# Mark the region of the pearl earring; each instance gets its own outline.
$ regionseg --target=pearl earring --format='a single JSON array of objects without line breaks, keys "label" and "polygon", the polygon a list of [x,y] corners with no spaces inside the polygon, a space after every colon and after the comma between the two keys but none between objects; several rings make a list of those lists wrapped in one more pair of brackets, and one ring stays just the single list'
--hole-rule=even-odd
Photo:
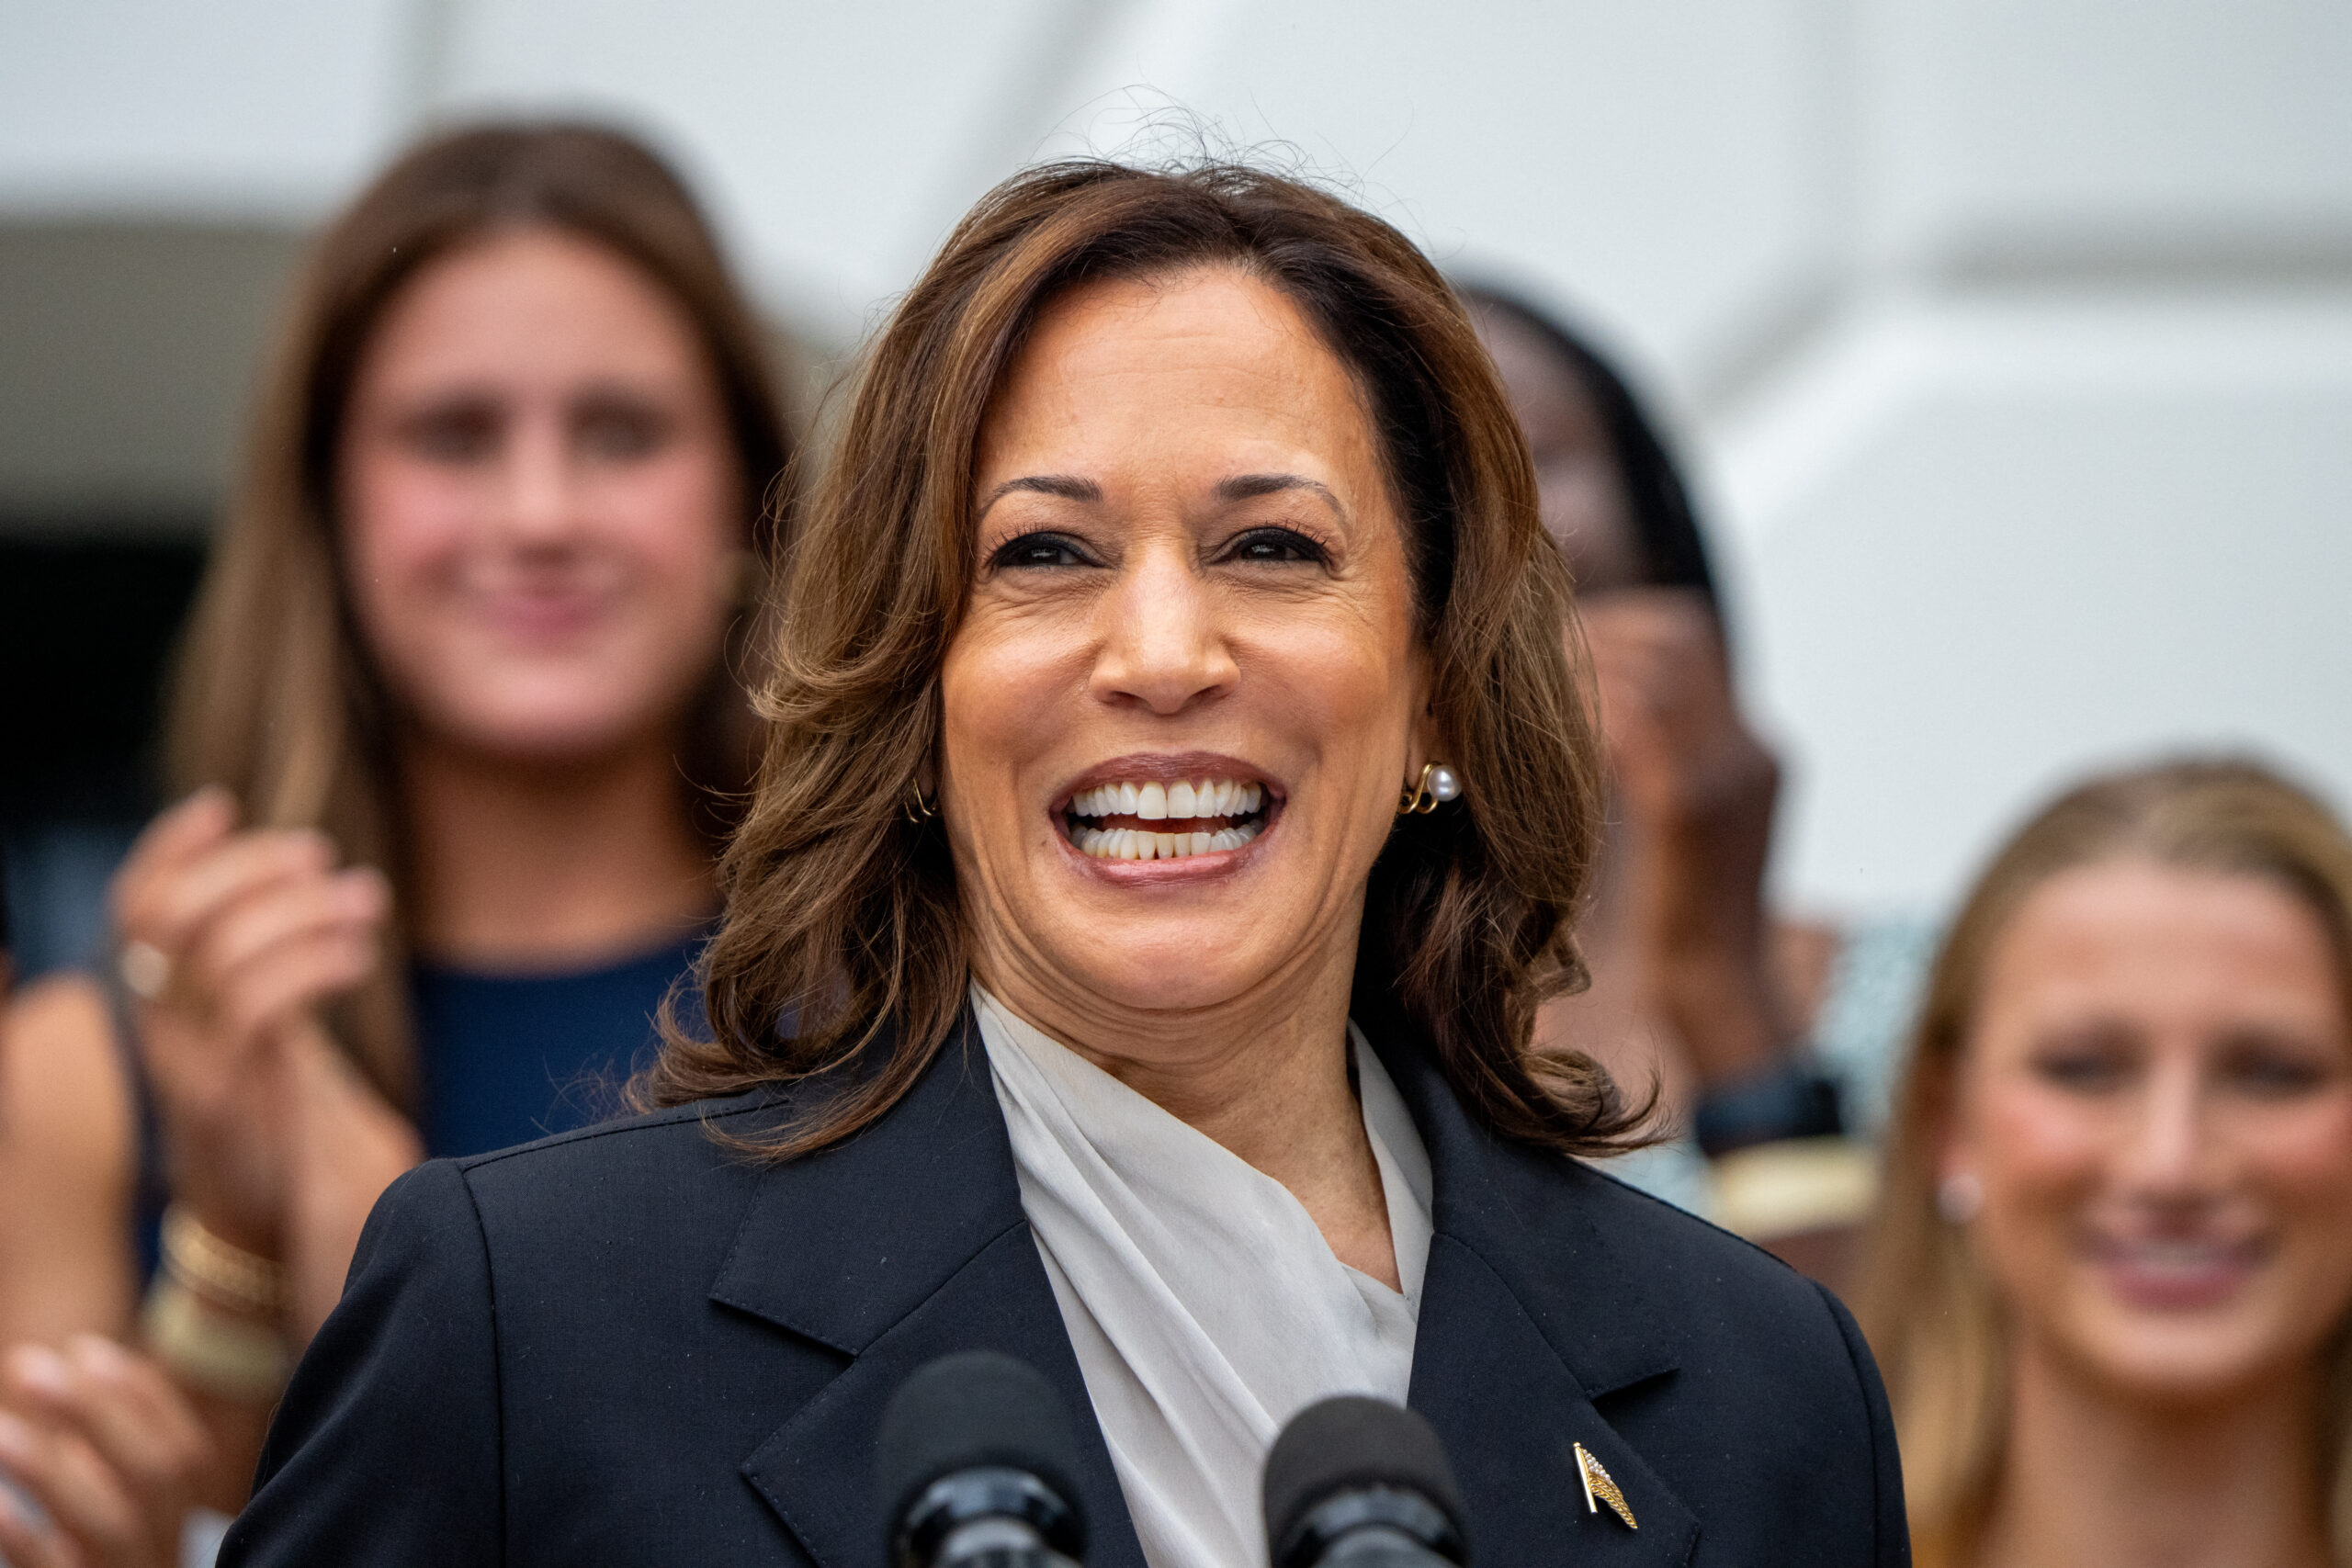
[{"label": "pearl earring", "polygon": [[1981,1212],[1984,1201],[1984,1191],[1981,1180],[1971,1172],[1960,1171],[1945,1177],[1937,1188],[1936,1203],[1940,1216],[1948,1223],[1955,1226],[1964,1225],[1973,1221]]},{"label": "pearl earring", "polygon": [[1457,798],[1463,790],[1459,775],[1448,765],[1433,761],[1425,765],[1417,782],[1402,789],[1397,815],[1431,813],[1441,804]]}]

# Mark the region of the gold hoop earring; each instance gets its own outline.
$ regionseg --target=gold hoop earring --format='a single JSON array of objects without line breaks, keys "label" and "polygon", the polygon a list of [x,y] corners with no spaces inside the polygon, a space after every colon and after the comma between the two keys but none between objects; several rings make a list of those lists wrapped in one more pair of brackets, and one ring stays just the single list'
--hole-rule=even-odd
[{"label": "gold hoop earring", "polygon": [[1401,791],[1396,815],[1430,814],[1441,804],[1456,798],[1462,792],[1461,779],[1449,765],[1433,761],[1425,765],[1418,780]]},{"label": "gold hoop earring", "polygon": [[902,803],[902,812],[907,821],[919,827],[938,816],[936,807],[924,799],[918,781],[910,780],[905,799]]}]

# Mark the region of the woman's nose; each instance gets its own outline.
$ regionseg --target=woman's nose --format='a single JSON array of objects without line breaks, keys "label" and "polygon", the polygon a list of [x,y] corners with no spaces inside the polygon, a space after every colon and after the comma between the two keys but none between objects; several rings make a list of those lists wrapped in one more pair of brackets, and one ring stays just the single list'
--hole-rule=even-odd
[{"label": "woman's nose", "polygon": [[1102,640],[1092,681],[1095,696],[1104,701],[1136,703],[1154,714],[1172,715],[1201,700],[1229,690],[1238,672],[1227,644],[1210,584],[1186,553],[1168,549],[1141,552],[1121,570],[1120,580],[1101,603]]},{"label": "woman's nose", "polygon": [[2166,1063],[2150,1073],[2136,1101],[2123,1138],[2122,1173],[2130,1185],[2142,1195],[2160,1200],[2195,1197],[2209,1185],[2212,1152],[2207,1123],[2205,1087],[2193,1063]]},{"label": "woman's nose", "polygon": [[506,534],[526,544],[546,545],[564,542],[579,524],[578,468],[560,428],[543,419],[520,420],[509,435],[499,481],[499,517]]}]

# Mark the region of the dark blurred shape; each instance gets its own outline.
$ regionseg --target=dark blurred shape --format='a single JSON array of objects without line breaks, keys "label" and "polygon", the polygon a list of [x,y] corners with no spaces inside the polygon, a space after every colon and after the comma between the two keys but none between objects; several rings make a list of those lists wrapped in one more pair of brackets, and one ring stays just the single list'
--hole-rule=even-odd
[{"label": "dark blurred shape", "polygon": [[1377,1397],[1348,1395],[1319,1401],[1291,1419],[1276,1440],[1264,1465],[1263,1504],[1272,1568],[1307,1568],[1345,1563],[1372,1568],[1430,1568],[1468,1562],[1458,1489],[1440,1440],[1423,1416]]},{"label": "dark blurred shape", "polygon": [[141,822],[157,804],[153,750],[163,676],[203,562],[200,537],[0,538],[0,824],[7,863],[8,926],[16,933],[18,973],[22,977],[94,960],[104,941],[104,883]]},{"label": "dark blurred shape", "polygon": [[1073,1480],[1079,1459],[1069,1416],[1051,1385],[1033,1367],[992,1351],[968,1351],[934,1359],[907,1379],[883,1413],[876,1446],[876,1498],[893,1568],[987,1563],[995,1568],[1046,1568],[1082,1558],[1087,1529]]}]

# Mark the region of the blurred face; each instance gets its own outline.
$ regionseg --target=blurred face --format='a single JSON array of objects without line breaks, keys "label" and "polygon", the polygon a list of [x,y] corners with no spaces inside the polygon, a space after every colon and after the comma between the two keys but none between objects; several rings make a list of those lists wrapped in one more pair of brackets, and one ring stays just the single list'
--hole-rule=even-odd
[{"label": "blurred face", "polygon": [[429,264],[392,299],[373,333],[355,381],[339,461],[345,560],[357,618],[393,694],[426,735],[487,755],[574,761],[667,732],[709,672],[729,618],[741,506],[729,434],[707,360],[684,311],[634,266],[603,247],[548,230],[524,230],[460,250]]},{"label": "blurred face", "polygon": [[2000,939],[1985,975],[1980,1017],[1965,1046],[1944,1171],[1974,1176],[1985,1195],[1973,1236],[2023,1339],[2125,1396],[2171,1402],[2218,1400],[2278,1376],[2302,1376],[2352,1303],[2352,1062],[2342,983],[2321,922],[2305,904],[2266,879],[2125,861],[2064,872],[2031,895]]},{"label": "blurred face", "polygon": [[1641,585],[1645,574],[1630,504],[1599,408],[1575,369],[1544,339],[1511,317],[1491,311],[1478,317],[1478,331],[1495,361],[1532,451],[1544,523],[1566,554],[1580,597]]},{"label": "blurred face", "polygon": [[1351,964],[1365,883],[1408,774],[1427,759],[1417,732],[1428,689],[1404,547],[1371,423],[1349,374],[1283,295],[1231,269],[1083,287],[1046,310],[984,420],[976,476],[977,547],[968,607],[944,668],[943,804],[985,984],[1069,1020],[1078,1015],[1204,1008],[1269,995]]}]

